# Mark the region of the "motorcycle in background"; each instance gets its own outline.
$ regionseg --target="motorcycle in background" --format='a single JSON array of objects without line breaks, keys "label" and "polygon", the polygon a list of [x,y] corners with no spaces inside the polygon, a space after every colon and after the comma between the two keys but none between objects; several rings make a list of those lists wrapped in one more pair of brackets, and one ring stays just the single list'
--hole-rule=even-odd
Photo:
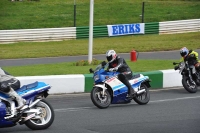
[{"label": "motorcycle in background", "polygon": [[54,119],[54,112],[52,107],[45,99],[48,95],[48,91],[51,87],[51,86],[43,82],[39,82],[37,81],[31,84],[25,85],[15,91],[26,100],[26,105],[20,110],[19,111],[15,109],[16,105],[16,101],[11,99],[10,97],[5,94],[1,92],[0,93],[0,128],[11,127],[17,125],[18,122],[20,125],[24,124],[29,128],[33,130],[40,130],[48,128],[53,123]]},{"label": "motorcycle in background", "polygon": [[197,91],[197,87],[200,86],[200,72],[196,71],[195,67],[194,65],[190,65],[189,66],[188,61],[184,61],[186,62],[181,62],[179,63],[173,62],[173,65],[178,65],[174,67],[175,70],[179,70],[179,72],[182,76],[182,84],[185,89],[186,90],[191,93],[196,93]]},{"label": "motorcycle in background", "polygon": [[[117,77],[118,72],[109,72],[104,69],[109,65],[105,63],[107,62],[103,62],[97,66],[95,70],[94,71],[91,67],[90,69],[90,73],[93,73],[94,85],[90,95],[92,101],[94,105],[101,109],[107,108],[111,104],[125,103],[129,103],[132,99],[127,99],[128,89]],[[137,93],[135,97],[133,97],[133,100],[137,103],[141,105],[147,104],[148,103],[150,99],[150,95],[149,88],[151,87],[149,83],[150,81],[149,77],[141,74],[137,74],[139,75],[134,75],[132,79],[128,81],[131,83],[132,87],[136,92]]]}]

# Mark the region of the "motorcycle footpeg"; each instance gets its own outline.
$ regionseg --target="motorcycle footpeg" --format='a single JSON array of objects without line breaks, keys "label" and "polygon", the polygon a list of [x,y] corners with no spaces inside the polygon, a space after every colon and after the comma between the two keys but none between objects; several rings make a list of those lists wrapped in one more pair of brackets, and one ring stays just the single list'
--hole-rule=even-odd
[{"label": "motorcycle footpeg", "polygon": [[131,97],[127,96],[126,99],[126,101],[129,101],[133,99],[135,97],[133,96]]},{"label": "motorcycle footpeg", "polygon": [[130,95],[132,96],[128,95],[127,94],[126,99],[127,101],[131,100],[136,96],[134,95]]}]

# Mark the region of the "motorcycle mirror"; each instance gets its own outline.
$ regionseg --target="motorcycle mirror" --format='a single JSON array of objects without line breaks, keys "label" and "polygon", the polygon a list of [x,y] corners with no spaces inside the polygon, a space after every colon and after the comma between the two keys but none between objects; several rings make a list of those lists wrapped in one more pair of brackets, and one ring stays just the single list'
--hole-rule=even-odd
[{"label": "motorcycle mirror", "polygon": [[173,61],[173,65],[176,65],[178,63],[174,62]]},{"label": "motorcycle mirror", "polygon": [[91,67],[89,70],[90,73],[94,73],[93,69]]}]

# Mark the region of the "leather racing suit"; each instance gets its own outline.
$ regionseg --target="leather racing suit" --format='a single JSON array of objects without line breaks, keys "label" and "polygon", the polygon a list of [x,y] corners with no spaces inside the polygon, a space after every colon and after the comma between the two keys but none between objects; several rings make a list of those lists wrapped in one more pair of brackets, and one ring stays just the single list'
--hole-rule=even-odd
[{"label": "leather racing suit", "polygon": [[134,93],[135,93],[134,90],[129,82],[129,81],[132,77],[132,72],[130,68],[127,64],[125,60],[119,56],[117,55],[116,59],[113,62],[109,63],[108,69],[114,68],[116,71],[120,73],[119,75],[118,73],[118,79],[124,84],[128,87],[128,94],[131,95]]}]

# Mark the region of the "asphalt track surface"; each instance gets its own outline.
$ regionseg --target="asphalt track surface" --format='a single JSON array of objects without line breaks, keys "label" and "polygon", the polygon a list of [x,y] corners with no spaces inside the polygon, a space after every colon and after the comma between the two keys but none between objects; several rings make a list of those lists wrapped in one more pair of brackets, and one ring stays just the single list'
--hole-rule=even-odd
[{"label": "asphalt track surface", "polygon": [[[69,62],[74,62],[82,60],[88,60],[88,56],[86,55],[82,55],[78,56],[55,57],[39,58],[34,58],[16,59],[4,59],[0,60],[0,67],[9,66],[21,66],[25,65],[42,64],[50,64],[54,63]],[[179,51],[175,50],[177,51],[168,51],[150,52],[138,52],[138,59],[172,59],[179,60],[180,58],[180,56]],[[105,54],[100,54],[102,55],[94,55],[91,57],[100,60],[104,60],[106,59]],[[117,54],[126,59],[130,59],[130,53],[124,53],[120,54]],[[196,50],[194,51],[197,51],[200,55],[200,49]]]},{"label": "asphalt track surface", "polygon": [[89,93],[76,94],[54,95],[50,95],[46,100],[53,106],[55,113],[55,118],[54,122],[48,129],[39,131],[35,131],[31,130],[24,125],[18,125],[14,127],[6,128],[0,128],[0,133],[200,133],[200,88],[197,93],[191,94],[182,88],[173,88],[166,90],[150,91],[151,100],[148,104],[144,105],[138,105],[133,101],[128,104],[114,104],[110,105],[107,109],[100,109],[93,105],[91,101]]},{"label": "asphalt track surface", "polygon": [[[31,130],[24,125],[18,125],[14,127],[6,128],[0,128],[0,133],[200,133],[200,89],[199,87],[197,93],[192,94],[183,89],[182,87],[178,88],[174,88],[162,89],[155,90],[151,90],[150,93],[151,98],[149,103],[146,105],[138,105],[133,101],[128,104],[112,104],[109,108],[105,109],[100,109],[93,105],[91,101],[89,93],[72,94],[54,95],[50,95],[46,100],[53,106],[55,113],[55,119],[53,124],[48,129],[39,131],[35,131]],[[3,61],[4,65],[2,65],[2,59],[0,62],[1,66],[17,66],[22,65],[54,63],[63,62],[74,61],[82,59],[87,59],[87,56],[75,56],[73,57],[47,58],[33,59],[28,59],[6,60]],[[143,53],[139,53],[139,59],[179,59],[179,51],[168,51],[170,52]],[[106,55],[96,55],[97,59],[104,59]],[[130,54],[124,54],[120,55],[128,59],[130,58]],[[200,50],[197,51],[200,53]]]}]

